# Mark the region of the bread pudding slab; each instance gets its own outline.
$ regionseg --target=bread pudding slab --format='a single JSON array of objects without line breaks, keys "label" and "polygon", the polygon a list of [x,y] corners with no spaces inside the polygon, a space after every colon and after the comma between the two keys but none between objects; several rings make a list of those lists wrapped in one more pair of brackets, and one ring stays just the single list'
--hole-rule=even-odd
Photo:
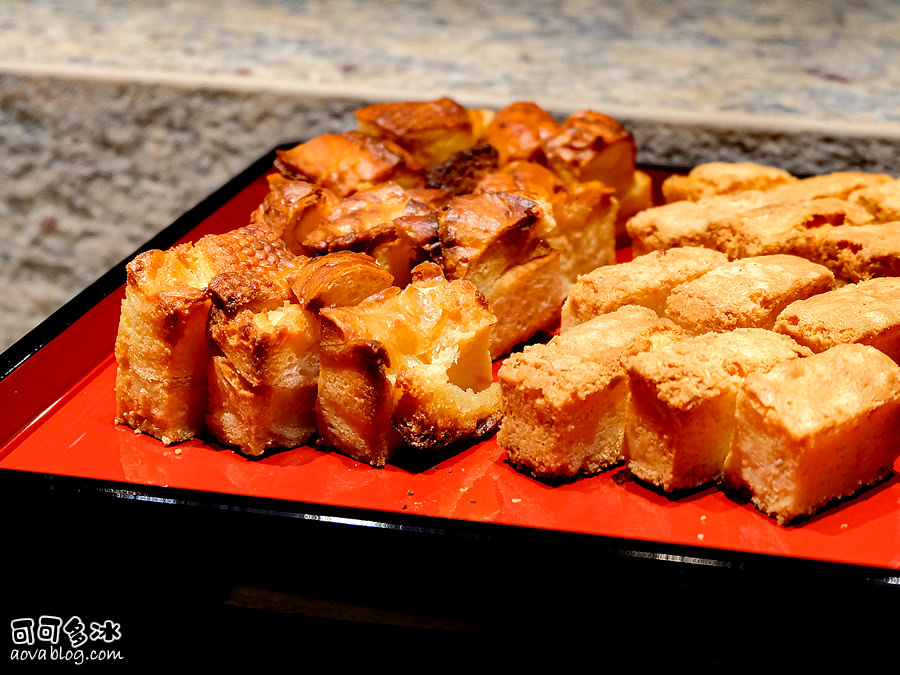
[{"label": "bread pudding slab", "polygon": [[681,339],[682,331],[670,321],[661,318],[652,310],[636,306],[627,306],[583,323],[543,344],[532,345],[510,356],[499,369],[498,376],[502,391],[504,416],[497,438],[498,444],[506,449],[510,463],[539,477],[554,478],[596,473],[622,461],[628,386],[622,361],[630,355]]},{"label": "bread pudding slab", "polygon": [[818,354],[777,365],[766,373],[751,374],[744,380],[737,397],[734,442],[724,468],[725,481],[728,485],[748,492],[754,505],[783,525],[803,516],[813,515],[833,500],[851,495],[887,476],[900,453],[900,366],[877,349],[865,345],[851,344],[837,346]]},{"label": "bread pudding slab", "polygon": [[718,481],[732,440],[736,394],[740,381],[751,372],[767,370],[776,364],[812,353],[786,336],[759,328],[740,328],[728,333],[714,333],[693,337],[634,356],[626,361],[629,391],[629,406],[625,434],[625,453],[629,470],[637,477],[666,491],[693,488]]},{"label": "bread pudding slab", "polygon": [[839,344],[861,343],[875,347],[900,363],[900,277],[882,277],[855,284],[851,284],[792,303],[781,312],[774,327],[775,331],[788,335],[801,344],[805,345],[815,352],[821,352]]},{"label": "bread pudding slab", "polygon": [[561,332],[594,317],[613,311],[625,305],[640,305],[654,310],[660,315],[664,314],[668,294],[678,285],[696,278],[718,265],[728,263],[727,256],[717,251],[701,247],[678,247],[648,253],[623,263],[601,267],[579,277],[570,289],[562,309],[561,322]]},{"label": "bread pudding slab", "polygon": [[741,259],[716,267],[697,278],[675,288],[667,298],[666,315],[691,333],[723,332],[742,327],[772,328],[780,312],[790,303],[832,289],[835,282],[833,274],[826,268],[798,256],[776,254]]}]

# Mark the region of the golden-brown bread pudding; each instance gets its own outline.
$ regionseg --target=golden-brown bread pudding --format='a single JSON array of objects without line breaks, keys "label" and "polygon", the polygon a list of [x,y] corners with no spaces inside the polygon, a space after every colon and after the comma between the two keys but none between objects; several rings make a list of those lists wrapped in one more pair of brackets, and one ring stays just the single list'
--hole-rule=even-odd
[{"label": "golden-brown bread pudding", "polygon": [[855,282],[886,276],[900,276],[900,221],[851,227],[823,227],[817,232],[816,247],[810,251],[809,257],[832,270],[836,277],[844,281]]},{"label": "golden-brown bread pudding", "polygon": [[734,423],[735,400],[740,381],[751,372],[764,371],[783,361],[811,354],[788,337],[765,329],[740,328],[726,333],[712,333],[694,337],[632,357],[626,363],[629,380],[630,407],[625,432],[625,451],[629,470],[637,477],[667,491],[695,488],[718,480],[731,445]]},{"label": "golden-brown bread pudding", "polygon": [[[282,241],[269,231],[248,227],[220,235],[207,235],[194,244],[182,244],[166,251],[152,250],[139,255],[129,264],[125,298],[122,305],[115,351],[117,362],[116,394],[117,404],[116,422],[127,424],[136,430],[155,436],[167,444],[186,440],[205,431],[204,417],[207,401],[207,358],[206,327],[210,304],[208,287],[213,284],[219,287],[222,303],[232,306],[252,306],[257,309],[279,306],[293,296],[286,278],[303,260],[289,252]],[[246,278],[248,282],[240,285],[228,283],[237,277]]]},{"label": "golden-brown bread pudding", "polygon": [[639,305],[655,310],[661,317],[665,312],[666,299],[676,286],[696,278],[718,265],[724,264],[729,261],[723,253],[702,247],[679,247],[652,252],[635,258],[628,262],[601,267],[579,277],[570,289],[561,314],[561,332],[594,317],[613,311],[625,305]]},{"label": "golden-brown bread pudding", "polygon": [[832,289],[835,283],[834,276],[827,268],[796,256],[777,254],[740,259],[718,266],[691,281],[686,282],[673,289],[666,302],[666,315],[690,333],[723,332],[742,327],[772,328],[780,312],[790,303]]},{"label": "golden-brown bread pudding", "polygon": [[435,100],[380,103],[359,109],[355,113],[360,131],[377,138],[394,143],[406,150],[424,167],[429,168],[447,160],[450,156],[473,145],[477,138],[476,134],[478,130],[473,124],[473,118],[465,107],[451,99],[446,97]]},{"label": "golden-brown bread pudding", "polygon": [[797,179],[785,170],[752,162],[710,162],[696,166],[686,175],[675,174],[668,177],[662,182],[661,189],[664,199],[667,203],[683,200],[696,201],[709,196],[729,194],[751,190],[766,190],[782,184],[793,182]]},{"label": "golden-brown bread pudding", "polygon": [[753,373],[744,380],[737,397],[734,442],[725,464],[725,480],[730,486],[748,491],[754,505],[783,525],[799,517],[813,514],[833,500],[851,495],[889,474],[900,452],[900,367],[882,352],[870,346],[852,344],[836,346],[821,353],[777,365],[766,373]]},{"label": "golden-brown bread pudding", "polygon": [[500,386],[493,382],[489,349],[491,328],[496,320],[484,298],[468,280],[446,281],[437,265],[425,262],[415,269],[412,283],[403,290],[394,287],[347,308],[326,308],[322,310],[322,333],[318,398],[316,405],[320,443],[374,466],[383,466],[404,449],[433,450],[490,432],[500,420]]},{"label": "golden-brown bread pudding", "polygon": [[323,134],[287,150],[278,150],[276,165],[280,172],[291,178],[313,182],[330,190],[340,197],[392,180],[403,187],[421,187],[425,184],[423,166],[411,155],[398,145],[386,140],[382,140],[355,130],[335,134]]},{"label": "golden-brown bread pudding", "polygon": [[836,198],[822,198],[795,202],[768,204],[722,218],[711,224],[710,229],[715,248],[727,254],[731,259],[780,253],[787,253],[809,258],[814,257],[818,250],[818,239],[822,227],[852,226],[865,224],[871,221],[871,216],[866,210],[851,202]]},{"label": "golden-brown bread pudding", "polygon": [[582,474],[592,474],[621,462],[628,394],[623,361],[629,356],[680,339],[682,331],[671,322],[644,307],[628,306],[579,325],[543,344],[531,345],[509,357],[499,369],[498,378],[502,389],[504,417],[497,438],[498,444],[506,449],[511,463],[539,477],[570,477]]},{"label": "golden-brown bread pudding", "polygon": [[303,244],[304,238],[319,225],[337,205],[338,199],[330,190],[306,181],[292,180],[278,173],[268,175],[269,190],[263,201],[251,216],[250,226],[270,230],[285,242],[288,249],[297,255],[309,255],[314,253]]},{"label": "golden-brown bread pudding", "polygon": [[568,283],[563,273],[560,253],[548,240],[559,237],[552,217],[538,201],[509,193],[492,192],[460,196],[451,200],[439,213],[439,231],[441,264],[448,279],[466,279],[475,285],[486,297],[497,319],[491,339],[491,356],[496,359],[536,333],[554,326],[564,300]]},{"label": "golden-brown bread pudding", "polygon": [[882,277],[855,284],[851,284],[792,303],[780,313],[774,327],[775,331],[786,334],[815,352],[821,352],[839,344],[859,343],[876,347],[900,363],[900,277]]},{"label": "golden-brown bread pudding", "polygon": [[489,123],[481,140],[497,149],[501,165],[520,160],[541,163],[545,162],[544,143],[558,132],[560,125],[550,113],[533,102],[520,101],[511,104],[497,111]]}]

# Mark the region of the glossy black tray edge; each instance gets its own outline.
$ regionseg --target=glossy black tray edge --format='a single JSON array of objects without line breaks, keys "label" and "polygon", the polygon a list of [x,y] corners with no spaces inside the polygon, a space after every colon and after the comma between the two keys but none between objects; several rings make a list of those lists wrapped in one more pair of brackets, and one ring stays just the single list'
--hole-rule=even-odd
[{"label": "glossy black tray edge", "polygon": [[[565,532],[258,498],[5,470],[0,470],[0,504],[21,515],[16,519],[27,539],[30,527],[22,524],[61,516],[104,519],[119,528],[119,542],[124,531],[156,531],[164,521],[171,535],[197,554],[201,539],[212,551],[226,539],[252,536],[273,560],[291,556],[299,541],[326,539],[330,547],[341,541],[341,550],[357,540],[392,538],[393,544],[415,551],[440,567],[458,558],[452,551],[464,550],[508,566],[522,556],[532,559],[559,558],[591,559],[591,565],[640,582],[658,594],[696,589],[741,591],[750,601],[754,589],[769,592],[789,586],[794,597],[818,595],[821,589],[827,588],[833,599],[847,593],[846,602],[860,602],[863,597],[896,599],[900,589],[900,571],[783,557]],[[275,158],[275,148],[265,154],[229,182],[171,224],[0,355],[0,380],[4,379],[95,304],[121,287],[126,263],[143,250],[168,247],[265,172]],[[216,542],[204,537],[194,538],[198,531],[224,535]],[[653,165],[648,170],[679,171],[684,169]],[[123,512],[134,518],[135,528],[123,521]],[[146,534],[131,543],[138,548],[143,547]],[[260,532],[268,535],[264,545],[259,543]],[[284,143],[277,148],[291,147],[294,143]]]}]

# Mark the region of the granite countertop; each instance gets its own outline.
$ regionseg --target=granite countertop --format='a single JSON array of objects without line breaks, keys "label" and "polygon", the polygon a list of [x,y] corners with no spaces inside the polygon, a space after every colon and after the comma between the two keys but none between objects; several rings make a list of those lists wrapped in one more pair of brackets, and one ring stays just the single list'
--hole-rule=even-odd
[{"label": "granite countertop", "polygon": [[228,8],[210,0],[156,3],[9,1],[0,5],[0,161],[6,180],[0,183],[0,350],[7,346],[141,243],[274,144],[353,126],[352,110],[368,102],[450,95],[466,105],[496,107],[515,100],[534,100],[560,115],[590,107],[619,118],[635,132],[641,160],[680,164],[715,158],[769,161],[799,172],[850,168],[893,171],[900,140],[900,6],[887,1],[657,2],[640,1],[474,2],[255,1]]}]

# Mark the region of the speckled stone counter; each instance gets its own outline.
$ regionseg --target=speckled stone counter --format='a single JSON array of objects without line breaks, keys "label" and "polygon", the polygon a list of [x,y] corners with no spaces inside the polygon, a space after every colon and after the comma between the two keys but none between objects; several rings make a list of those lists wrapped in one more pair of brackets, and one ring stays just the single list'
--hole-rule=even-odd
[{"label": "speckled stone counter", "polygon": [[0,4],[0,243],[0,349],[6,347],[154,233],[275,144],[354,126],[353,109],[374,101],[451,96],[467,105],[498,107],[514,100],[534,100],[560,116],[585,107],[616,116],[636,134],[641,161],[683,165],[711,159],[755,159],[802,173],[851,168],[896,172],[900,133],[899,5],[887,1],[849,2],[780,0],[767,3],[721,2],[493,2],[484,6],[479,2],[248,2],[232,8],[207,0],[162,3],[112,2],[63,3],[40,0]]}]

